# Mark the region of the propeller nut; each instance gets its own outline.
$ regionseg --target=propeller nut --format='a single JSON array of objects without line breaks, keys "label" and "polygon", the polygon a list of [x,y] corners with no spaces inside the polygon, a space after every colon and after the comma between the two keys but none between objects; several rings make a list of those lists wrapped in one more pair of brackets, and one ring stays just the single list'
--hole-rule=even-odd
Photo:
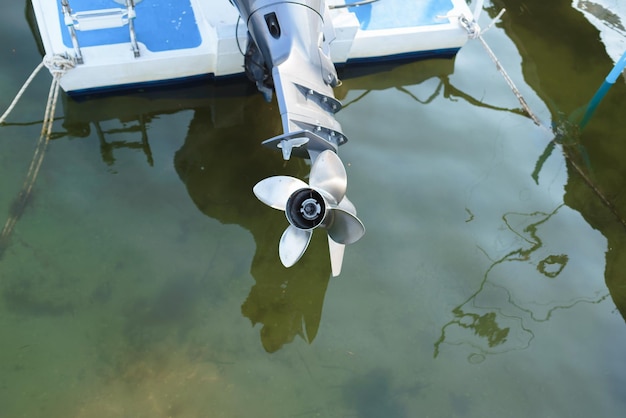
[{"label": "propeller nut", "polygon": [[313,220],[317,218],[321,212],[321,206],[314,198],[309,198],[304,201],[301,206],[300,211],[303,217],[308,220]]}]

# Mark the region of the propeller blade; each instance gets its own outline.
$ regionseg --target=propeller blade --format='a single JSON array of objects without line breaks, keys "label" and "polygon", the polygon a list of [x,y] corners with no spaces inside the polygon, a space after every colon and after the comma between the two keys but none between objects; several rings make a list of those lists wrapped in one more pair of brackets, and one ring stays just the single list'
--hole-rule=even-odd
[{"label": "propeller blade", "polygon": [[342,267],[345,245],[335,242],[329,235],[328,238],[329,249],[331,264],[331,269],[333,277],[337,277],[340,274]]},{"label": "propeller blade", "polygon": [[308,188],[308,185],[303,181],[293,177],[285,176],[274,176],[262,180],[253,187],[253,191],[259,200],[271,207],[276,209],[285,210],[287,201],[293,192],[302,188]]},{"label": "propeller blade", "polygon": [[331,209],[332,221],[327,228],[329,236],[336,242],[342,244],[351,244],[359,240],[365,233],[365,229],[363,223],[353,214],[341,208],[338,207]]},{"label": "propeller blade", "polygon": [[329,150],[325,150],[316,158],[312,166],[310,174],[309,183],[311,187],[321,189],[329,193],[338,202],[342,201],[345,195],[347,186],[347,174],[344,166],[337,154]]},{"label": "propeller blade", "polygon": [[279,254],[281,261],[285,267],[291,267],[300,259],[306,250],[310,242],[312,235],[312,230],[303,230],[290,225],[289,225],[282,235],[279,244]]},{"label": "propeller blade", "polygon": [[357,213],[355,205],[345,196],[343,200],[339,202],[338,207],[354,215],[358,214]]}]

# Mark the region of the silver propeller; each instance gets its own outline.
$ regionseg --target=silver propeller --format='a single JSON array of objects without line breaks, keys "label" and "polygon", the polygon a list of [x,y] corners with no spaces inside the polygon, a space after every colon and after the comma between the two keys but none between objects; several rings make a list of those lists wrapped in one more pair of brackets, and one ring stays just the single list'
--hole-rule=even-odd
[{"label": "silver propeller", "polygon": [[332,271],[333,277],[340,274],[345,246],[357,241],[365,234],[365,228],[356,215],[356,207],[346,198],[347,178],[345,168],[336,153],[330,150],[319,153],[312,166],[308,184],[301,180],[287,176],[275,176],[264,179],[255,185],[253,190],[258,199],[273,208],[285,211],[289,224],[281,237],[279,244],[279,255],[282,263],[287,267],[291,267],[302,257],[310,242],[313,230],[319,227],[327,230]]}]

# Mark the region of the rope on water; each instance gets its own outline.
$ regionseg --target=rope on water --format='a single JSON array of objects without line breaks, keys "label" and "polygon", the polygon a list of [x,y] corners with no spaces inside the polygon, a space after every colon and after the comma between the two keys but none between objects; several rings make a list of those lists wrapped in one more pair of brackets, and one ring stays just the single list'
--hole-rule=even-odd
[{"label": "rope on water", "polygon": [[54,56],[50,57],[46,56],[33,72],[19,92],[7,110],[0,119],[1,124],[13,109],[28,86],[43,66],[47,66],[53,77],[49,92],[40,136],[37,142],[34,154],[28,171],[22,187],[18,195],[12,203],[9,216],[0,234],[0,258],[6,248],[11,234],[16,223],[23,212],[39,172],[45,153],[46,148],[51,136],[55,113],[60,87],[60,82],[63,75],[69,70],[75,66],[74,60],[63,56]]},{"label": "rope on water", "polygon": [[499,13],[485,29],[481,30],[475,19],[470,20],[464,15],[459,16],[459,22],[466,30],[470,38],[479,40],[498,69],[527,114],[537,126],[542,126],[538,118],[532,111],[524,98],[492,50],[482,36],[486,31],[490,29],[497,20],[499,20],[505,11],[503,8]]}]

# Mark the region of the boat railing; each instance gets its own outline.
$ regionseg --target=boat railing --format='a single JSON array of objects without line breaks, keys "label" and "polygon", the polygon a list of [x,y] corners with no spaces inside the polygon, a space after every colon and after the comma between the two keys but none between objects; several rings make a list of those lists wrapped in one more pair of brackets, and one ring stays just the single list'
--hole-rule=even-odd
[{"label": "boat railing", "polygon": [[113,8],[73,12],[69,4],[69,0],[61,0],[64,16],[64,21],[69,31],[73,46],[77,63],[81,65],[84,61],[77,36],[76,31],[87,31],[122,27],[128,25],[129,29],[130,41],[133,53],[136,58],[140,56],[134,25],[134,20],[136,16],[134,0],[125,0],[126,8]]}]

